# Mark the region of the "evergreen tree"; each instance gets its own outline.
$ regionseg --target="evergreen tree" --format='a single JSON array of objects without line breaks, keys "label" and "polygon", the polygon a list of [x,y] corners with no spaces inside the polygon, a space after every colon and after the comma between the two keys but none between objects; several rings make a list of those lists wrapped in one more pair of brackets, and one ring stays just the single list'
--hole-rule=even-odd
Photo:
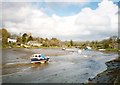
[{"label": "evergreen tree", "polygon": [[27,40],[27,42],[32,41],[33,41],[33,37],[31,36],[29,36]]},{"label": "evergreen tree", "polygon": [[71,39],[70,44],[72,47],[73,45],[73,41]]},{"label": "evergreen tree", "polygon": [[25,32],[22,36],[22,42],[25,44],[27,41],[27,36],[28,36]]}]

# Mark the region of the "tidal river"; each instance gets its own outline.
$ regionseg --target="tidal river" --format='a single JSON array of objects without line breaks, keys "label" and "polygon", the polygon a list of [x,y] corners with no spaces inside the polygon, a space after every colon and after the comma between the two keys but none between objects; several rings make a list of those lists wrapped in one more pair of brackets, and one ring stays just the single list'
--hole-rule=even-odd
[{"label": "tidal river", "polygon": [[[85,51],[85,50],[80,53],[77,50],[79,49],[71,49],[64,51],[60,49],[25,49],[21,48],[23,49],[3,49],[2,52],[2,62],[3,66],[2,73],[2,82],[5,83],[86,83],[88,80],[88,78],[92,78],[96,76],[99,73],[107,69],[106,68],[105,62],[114,59],[118,57],[118,54],[113,53],[109,53],[109,54],[96,51]],[[30,64],[30,58],[33,53],[43,53],[50,56],[50,60],[48,63],[44,64]]]}]

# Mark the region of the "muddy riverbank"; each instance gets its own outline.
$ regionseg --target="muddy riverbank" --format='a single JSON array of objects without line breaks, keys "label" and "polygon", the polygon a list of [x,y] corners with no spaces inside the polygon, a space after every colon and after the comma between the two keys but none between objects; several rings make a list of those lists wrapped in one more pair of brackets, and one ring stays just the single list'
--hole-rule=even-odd
[{"label": "muddy riverbank", "polygon": [[[3,51],[4,63],[2,71],[3,72],[2,79],[3,83],[85,83],[87,82],[89,78],[93,78],[94,77],[99,73],[107,69],[105,63],[107,61],[114,59],[118,57],[118,55],[113,53],[109,54],[104,53],[96,51],[87,51],[85,50],[80,53],[77,50],[79,49],[68,49],[65,51],[64,51],[60,49],[19,49],[7,49]],[[47,55],[52,55],[50,56],[50,60],[48,63],[44,64],[30,64],[30,55],[32,55],[34,53],[42,53],[42,52]]]},{"label": "muddy riverbank", "polygon": [[[50,56],[54,57],[52,56],[65,55],[69,53],[66,51],[61,50],[63,49],[33,49],[19,48],[13,48],[11,49],[3,49],[2,52],[2,69],[3,67],[2,71],[2,75],[9,74],[21,71],[21,69],[25,68],[29,66],[31,66],[30,59],[30,58],[34,53],[38,53],[45,54],[47,56],[52,57]],[[51,63],[51,60],[50,61]]]},{"label": "muddy riverbank", "polygon": [[118,85],[120,82],[120,58],[115,59],[107,62],[106,61],[107,69],[101,73],[97,74],[97,76],[93,78],[89,79],[89,81],[88,85],[92,84],[93,83],[94,84],[95,83],[99,84],[97,83],[110,83],[114,85]]},{"label": "muddy riverbank", "polygon": [[37,53],[45,54],[47,56],[52,56],[65,55],[69,52],[65,51],[61,50],[63,49],[33,49],[19,48],[14,48],[10,49],[3,49],[2,52],[2,64],[19,62],[25,61],[29,60],[32,55],[32,54]]}]

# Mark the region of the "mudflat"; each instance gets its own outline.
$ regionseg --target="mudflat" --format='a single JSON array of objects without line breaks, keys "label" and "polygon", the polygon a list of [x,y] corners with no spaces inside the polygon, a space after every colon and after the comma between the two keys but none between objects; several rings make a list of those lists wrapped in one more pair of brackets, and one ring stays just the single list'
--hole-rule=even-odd
[{"label": "mudflat", "polygon": [[[107,69],[105,63],[106,62],[110,60],[114,59],[118,57],[118,54],[113,53],[109,54],[96,51],[82,51],[82,53],[77,53],[79,52],[75,51],[79,49],[73,49],[75,50],[74,52],[72,48],[72,52],[67,50],[68,51],[64,51],[60,49],[4,49],[3,52],[3,66],[2,73],[3,71],[2,78],[3,78],[2,81],[4,83],[85,83],[87,82],[89,78],[93,78],[99,73]],[[42,53],[50,56],[50,60],[48,63],[44,64],[31,64],[30,61],[30,56],[35,53]]]}]

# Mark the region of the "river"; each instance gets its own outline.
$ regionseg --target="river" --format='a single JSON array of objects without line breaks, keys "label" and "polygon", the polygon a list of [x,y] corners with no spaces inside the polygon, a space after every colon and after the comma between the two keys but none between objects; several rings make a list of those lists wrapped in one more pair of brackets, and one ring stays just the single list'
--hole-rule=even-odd
[{"label": "river", "polygon": [[[112,53],[104,53],[96,51],[89,51],[85,50],[80,53],[77,51],[75,51],[79,49],[72,49],[64,51],[60,49],[19,49],[4,49],[2,55],[2,59],[3,67],[2,72],[3,70],[2,78],[2,82],[5,83],[86,83],[88,80],[88,78],[92,78],[96,76],[99,73],[107,69],[106,68],[105,62],[114,59],[118,57],[118,54]],[[40,53],[38,52],[47,54],[45,55],[50,55],[50,60],[48,63],[44,64],[30,64],[30,56],[34,53]],[[57,54],[61,54],[62,55],[57,55]]]}]

